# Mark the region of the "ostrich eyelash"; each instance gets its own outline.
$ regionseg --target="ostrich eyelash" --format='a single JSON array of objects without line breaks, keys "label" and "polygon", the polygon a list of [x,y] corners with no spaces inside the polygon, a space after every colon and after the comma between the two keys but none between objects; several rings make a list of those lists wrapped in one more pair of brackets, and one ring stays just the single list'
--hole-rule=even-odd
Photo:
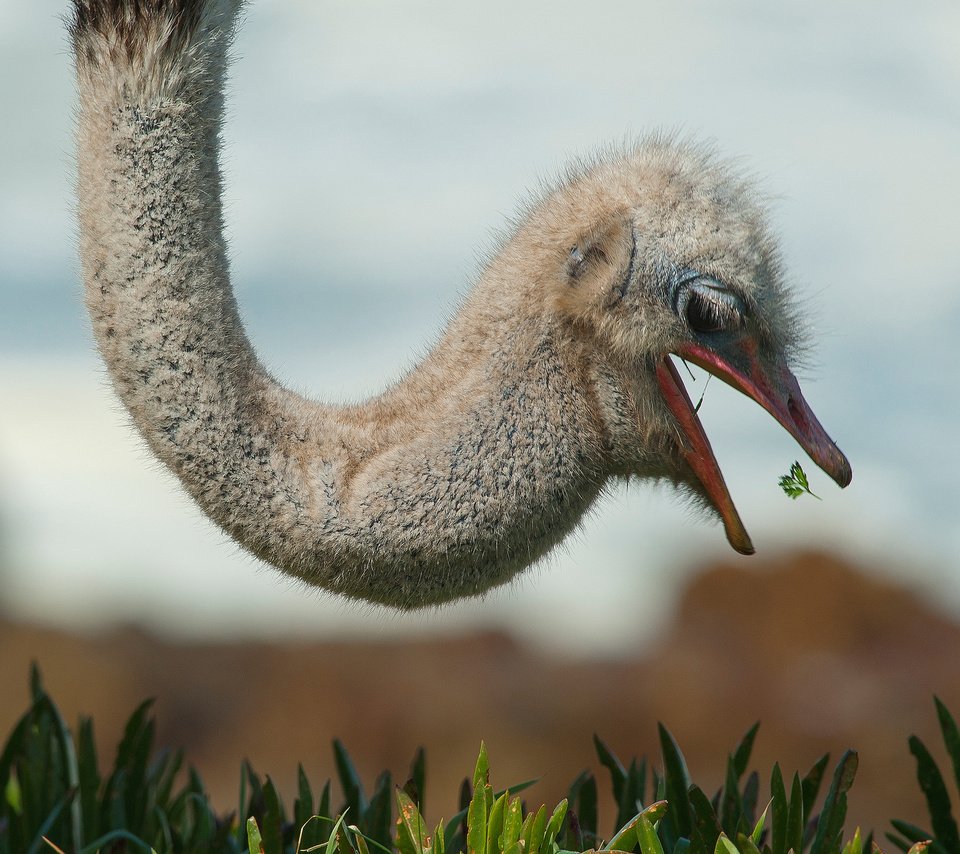
[{"label": "ostrich eyelash", "polygon": [[677,280],[674,310],[695,332],[704,333],[717,332],[742,326],[745,313],[745,304],[739,296],[717,280],[690,272]]}]

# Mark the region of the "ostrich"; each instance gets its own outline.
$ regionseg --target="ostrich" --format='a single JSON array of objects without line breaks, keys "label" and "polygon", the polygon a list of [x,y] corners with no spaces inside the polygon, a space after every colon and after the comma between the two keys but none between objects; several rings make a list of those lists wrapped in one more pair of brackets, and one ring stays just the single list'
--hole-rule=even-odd
[{"label": "ostrich", "polygon": [[485,268],[431,352],[388,391],[359,405],[333,405],[306,399],[280,385],[261,365],[243,329],[231,287],[223,228],[218,157],[227,53],[243,0],[73,0],[71,31],[78,82],[78,192],[82,275],[95,337],[119,397],[154,454],[173,471],[203,511],[252,554],[311,584],[350,597],[407,609],[477,595],[507,581],[562,541],[611,481],[633,478],[671,481],[720,517],[732,548],[746,555],[754,551],[670,353],[696,364],[747,394],[786,428],[814,461],[842,487],[852,479],[850,465],[807,406],[789,366],[804,338],[756,192],[728,164],[695,143],[658,135],[572,168],[564,180],[537,200]]}]

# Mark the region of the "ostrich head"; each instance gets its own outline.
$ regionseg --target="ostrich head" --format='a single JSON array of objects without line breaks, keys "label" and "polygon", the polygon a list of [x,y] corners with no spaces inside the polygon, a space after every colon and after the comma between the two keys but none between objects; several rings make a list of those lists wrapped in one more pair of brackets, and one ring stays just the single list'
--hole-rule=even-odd
[{"label": "ostrich head", "polygon": [[[776,244],[766,226],[764,208],[753,186],[704,147],[658,138],[579,170],[535,206],[504,253],[509,263],[550,272],[535,287],[544,309],[566,324],[574,336],[587,340],[617,381],[597,403],[627,474],[667,479],[690,491],[721,517],[730,543],[741,554],[754,550],[732,500],[708,440],[671,356],[693,363],[749,396],[772,415],[842,488],[852,480],[851,467],[806,403],[790,367],[803,343],[803,328],[784,280]],[[632,400],[637,423],[623,423],[622,395]]]}]

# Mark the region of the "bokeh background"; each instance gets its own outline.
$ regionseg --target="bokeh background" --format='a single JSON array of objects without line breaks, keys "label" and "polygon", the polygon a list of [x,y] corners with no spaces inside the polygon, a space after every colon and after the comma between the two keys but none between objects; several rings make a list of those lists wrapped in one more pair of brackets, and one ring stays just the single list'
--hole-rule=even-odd
[{"label": "bokeh background", "polygon": [[[960,616],[960,524],[958,427],[960,164],[960,6],[953,2],[808,4],[531,0],[449,4],[360,0],[260,0],[250,5],[235,48],[225,139],[226,210],[236,291],[251,337],[272,373],[308,394],[351,401],[383,388],[424,352],[473,280],[480,262],[529,189],[602,144],[665,128],[713,141],[764,183],[791,275],[813,320],[810,358],[799,374],[807,399],[854,464],[854,483],[842,493],[810,464],[805,466],[822,501],[786,499],[776,483],[800,452],[768,415],[718,382],[710,385],[700,414],[760,557],[751,560],[730,553],[719,526],[692,512],[666,489],[640,485],[612,490],[573,539],[541,566],[481,601],[404,616],[302,589],[245,555],[203,517],[143,448],[112,393],[95,353],[81,301],[71,196],[73,89],[62,2],[0,0],[0,600],[7,622],[4,680],[25,685],[25,659],[44,658],[45,638],[110,637],[99,645],[63,640],[99,666],[76,682],[75,710],[91,712],[107,695],[128,696],[104,676],[127,635],[102,634],[124,625],[174,644],[164,666],[130,665],[131,672],[163,672],[163,684],[141,680],[127,690],[174,694],[172,683],[193,685],[178,707],[188,722],[169,736],[184,743],[203,729],[189,716],[202,705],[216,721],[216,692],[185,665],[203,644],[295,642],[270,661],[239,652],[228,673],[257,682],[286,661],[284,689],[271,677],[271,696],[303,722],[318,703],[353,709],[397,701],[318,687],[302,676],[308,662],[374,648],[370,661],[390,659],[391,651],[492,643],[489,666],[475,668],[475,678],[513,686],[479,722],[467,723],[470,687],[461,686],[447,715],[471,753],[498,721],[519,715],[541,733],[559,719],[540,671],[549,666],[582,668],[563,683],[606,708],[628,678],[648,700],[677,693],[680,671],[606,671],[605,667],[677,649],[709,618],[679,607],[712,577],[744,598],[714,597],[703,613],[739,619],[748,640],[719,640],[729,696],[745,704],[741,715],[707,704],[683,724],[691,738],[729,726],[742,732],[757,716],[770,681],[747,674],[752,650],[769,648],[772,634],[799,623],[778,649],[802,648],[803,614],[819,631],[850,613],[804,597],[856,577],[910,603],[848,641],[861,656],[885,625],[902,634],[905,620],[948,626]],[[932,690],[949,694],[958,680],[956,634],[911,631],[913,659],[884,654],[874,662],[880,693],[856,693],[835,651],[804,659],[806,678],[779,688],[785,709],[818,686],[864,713],[843,732],[868,734],[870,719],[922,730]],[[424,718],[401,737],[371,722],[361,740],[409,755],[437,729]],[[585,704],[562,735],[586,756],[599,712]],[[422,668],[439,676],[400,704],[425,704],[454,665],[428,657]],[[536,775],[548,749],[524,762],[521,736],[509,750],[522,778]],[[653,741],[633,741],[625,718],[609,737],[629,753]],[[839,710],[814,703],[797,720],[839,720]],[[793,567],[788,596],[760,595]],[[871,595],[850,593],[830,601],[870,609]],[[306,644],[333,640],[340,652],[310,652]],[[924,678],[909,660],[936,664],[936,674]],[[633,725],[670,710],[648,705]],[[894,714],[891,696],[920,703]],[[397,760],[383,750],[360,763]]]}]

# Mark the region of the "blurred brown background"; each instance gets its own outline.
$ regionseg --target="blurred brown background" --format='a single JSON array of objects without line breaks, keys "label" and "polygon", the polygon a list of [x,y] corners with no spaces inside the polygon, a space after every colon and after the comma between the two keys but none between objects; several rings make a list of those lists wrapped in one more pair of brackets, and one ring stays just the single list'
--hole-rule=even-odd
[{"label": "blurred brown background", "polygon": [[[681,745],[695,780],[710,792],[720,785],[727,753],[755,720],[762,722],[752,764],[766,782],[773,761],[780,761],[786,776],[805,771],[825,751],[835,759],[849,746],[860,751],[860,770],[850,798],[848,825],[886,830],[894,817],[929,825],[905,739],[914,732],[943,760],[932,697],[935,693],[960,715],[960,684],[957,679],[960,627],[911,594],[825,554],[796,554],[752,562],[750,570],[721,565],[705,567],[687,587],[672,623],[656,644],[639,654],[614,660],[562,660],[529,650],[503,634],[484,634],[441,640],[380,643],[172,644],[133,628],[85,637],[36,626],[0,621],[0,667],[6,689],[0,697],[0,730],[5,735],[26,707],[28,664],[38,661],[47,687],[71,724],[79,714],[93,715],[104,762],[111,760],[123,723],[142,698],[155,697],[159,744],[184,748],[223,812],[235,808],[242,757],[273,778],[286,796],[292,795],[299,760],[316,786],[334,773],[330,739],[344,740],[368,788],[383,767],[402,783],[417,746],[427,750],[426,812],[430,821],[453,815],[459,783],[472,768],[481,738],[488,744],[495,787],[538,776],[541,781],[526,800],[556,803],[580,769],[593,768],[602,788],[601,831],[610,832],[613,816],[606,773],[595,759],[591,736],[597,732],[624,761],[644,753],[659,762],[656,721],[664,721]],[[578,615],[557,615],[557,632]]]}]

